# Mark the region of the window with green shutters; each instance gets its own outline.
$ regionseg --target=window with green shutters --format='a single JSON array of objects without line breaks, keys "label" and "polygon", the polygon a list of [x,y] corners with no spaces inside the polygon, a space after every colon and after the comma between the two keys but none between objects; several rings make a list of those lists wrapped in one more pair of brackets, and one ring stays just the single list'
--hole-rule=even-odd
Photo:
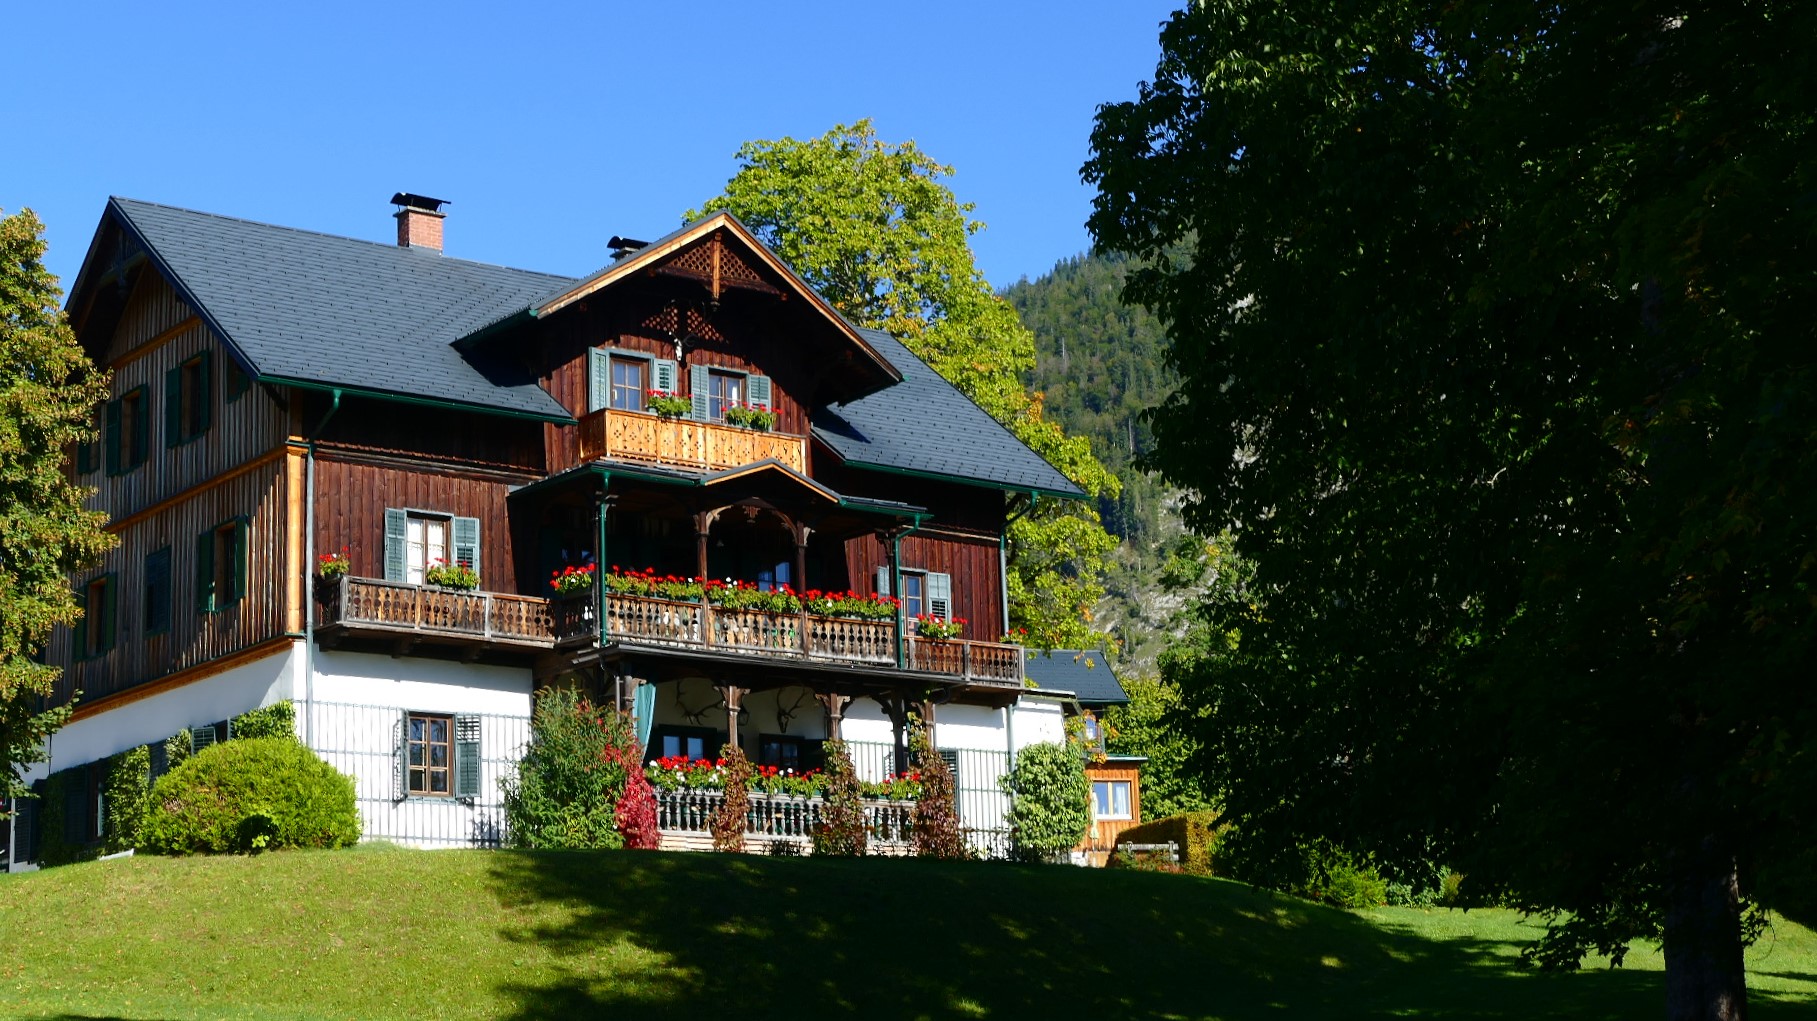
[{"label": "window with green shutters", "polygon": [[78,595],[85,613],[72,631],[72,658],[79,660],[94,658],[105,654],[115,646],[117,597],[116,590],[116,575],[109,573],[90,580]]},{"label": "window with green shutters", "polygon": [[480,520],[476,518],[403,508],[387,508],[384,520],[384,578],[389,581],[423,584],[428,570],[439,561],[466,567],[482,577]]},{"label": "window with green shutters", "polygon": [[772,384],[769,377],[713,366],[695,364],[689,366],[690,394],[692,407],[691,418],[704,421],[724,421],[726,407],[733,405],[746,405],[772,411]]},{"label": "window with green shutters", "polygon": [[589,350],[588,379],[588,412],[609,408],[613,410],[642,412],[646,410],[648,393],[651,389],[675,394],[678,390],[678,362],[639,352],[610,348],[594,348]]},{"label": "window with green shutters", "polygon": [[473,715],[403,711],[400,719],[397,775],[400,781],[398,795],[404,797],[475,799],[480,795],[482,783],[481,719]]},{"label": "window with green shutters", "polygon": [[149,399],[147,389],[140,385],[105,405],[103,416],[103,435],[106,469],[109,475],[119,475],[132,471],[148,459]]},{"label": "window with green shutters", "polygon": [[246,594],[248,563],[249,521],[243,516],[220,523],[197,537],[196,568],[196,605],[199,612],[208,613],[219,612],[237,603]]},{"label": "window with green shutters", "polygon": [[210,352],[204,350],[168,371],[165,378],[165,438],[167,447],[177,447],[206,433],[211,423],[213,393]]},{"label": "window with green shutters", "polygon": [[[929,614],[951,622],[954,614],[953,582],[950,574],[905,567],[901,569],[903,584],[902,599],[906,616],[911,620],[924,614]],[[888,565],[877,568],[876,577],[877,592],[881,595],[892,595]]]}]

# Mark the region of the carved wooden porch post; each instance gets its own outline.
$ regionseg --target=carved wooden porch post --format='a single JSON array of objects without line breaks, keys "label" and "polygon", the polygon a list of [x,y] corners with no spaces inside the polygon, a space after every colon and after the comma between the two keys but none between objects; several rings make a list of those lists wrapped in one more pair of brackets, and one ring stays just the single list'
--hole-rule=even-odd
[{"label": "carved wooden porch post", "polygon": [[843,740],[842,729],[844,711],[847,705],[852,701],[852,697],[835,693],[817,693],[815,697],[820,701],[826,711],[826,732],[829,740]]},{"label": "carved wooden porch post", "polygon": [[728,744],[742,749],[738,727],[738,718],[742,705],[742,699],[750,689],[729,685],[717,685],[727,709],[727,724]]}]

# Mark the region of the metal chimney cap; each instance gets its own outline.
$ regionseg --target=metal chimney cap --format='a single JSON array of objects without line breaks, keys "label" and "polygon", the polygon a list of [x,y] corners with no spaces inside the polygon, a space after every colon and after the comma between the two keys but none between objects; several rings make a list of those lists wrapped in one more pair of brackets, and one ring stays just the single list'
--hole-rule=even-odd
[{"label": "metal chimney cap", "polygon": [[432,213],[440,213],[440,207],[449,204],[449,200],[433,198],[406,192],[399,192],[394,194],[390,200],[392,204],[409,209]]}]

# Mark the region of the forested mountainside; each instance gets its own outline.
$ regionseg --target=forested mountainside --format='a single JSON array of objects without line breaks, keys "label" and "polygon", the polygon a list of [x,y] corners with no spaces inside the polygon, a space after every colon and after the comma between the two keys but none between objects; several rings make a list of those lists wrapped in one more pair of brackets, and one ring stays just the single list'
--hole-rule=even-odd
[{"label": "forested mountainside", "polygon": [[1102,624],[1124,644],[1120,666],[1149,670],[1168,633],[1179,628],[1183,593],[1164,582],[1171,556],[1185,539],[1176,509],[1179,495],[1136,467],[1135,460],[1150,449],[1153,440],[1140,414],[1170,392],[1174,379],[1163,360],[1166,338],[1157,320],[1144,309],[1124,306],[1118,298],[1130,265],[1123,257],[1088,254],[1061,260],[1051,272],[1035,280],[1023,279],[1002,292],[1036,338],[1037,367],[1025,382],[1045,396],[1046,414],[1059,422],[1068,435],[1087,435],[1094,453],[1123,481],[1121,496],[1099,501],[1105,527],[1122,540],[1100,615]]}]

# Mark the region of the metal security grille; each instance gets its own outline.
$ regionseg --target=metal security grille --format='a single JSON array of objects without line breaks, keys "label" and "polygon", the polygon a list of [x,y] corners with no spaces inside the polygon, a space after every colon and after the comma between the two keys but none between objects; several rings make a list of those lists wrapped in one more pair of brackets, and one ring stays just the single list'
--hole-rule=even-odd
[{"label": "metal security grille", "polygon": [[312,707],[311,746],[340,772],[354,779],[365,839],[384,840],[421,847],[500,847],[506,840],[506,826],[499,780],[513,773],[529,741],[530,729],[528,716],[476,714],[480,755],[479,781],[472,798],[398,798],[401,712],[395,707],[317,701]]},{"label": "metal security grille", "polygon": [[[962,825],[967,831],[967,839],[974,849],[989,857],[1008,857],[1008,798],[998,786],[998,781],[1008,770],[1008,754],[1002,750],[941,749],[955,769],[957,807]],[[876,782],[893,773],[894,749],[890,743],[852,741],[847,743],[859,779]]]}]

